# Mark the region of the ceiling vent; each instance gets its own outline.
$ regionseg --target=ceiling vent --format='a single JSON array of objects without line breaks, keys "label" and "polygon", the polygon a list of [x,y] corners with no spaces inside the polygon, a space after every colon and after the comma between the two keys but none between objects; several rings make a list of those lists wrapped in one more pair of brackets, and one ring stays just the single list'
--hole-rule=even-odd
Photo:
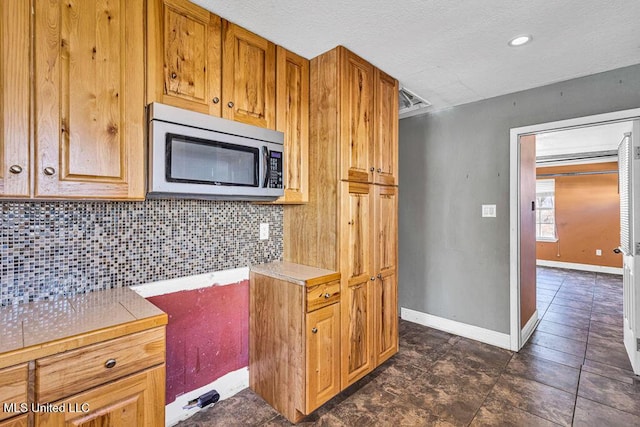
[{"label": "ceiling vent", "polygon": [[424,109],[432,105],[431,103],[424,99],[405,87],[401,87],[399,91],[399,118],[403,118],[412,116],[420,113]]}]

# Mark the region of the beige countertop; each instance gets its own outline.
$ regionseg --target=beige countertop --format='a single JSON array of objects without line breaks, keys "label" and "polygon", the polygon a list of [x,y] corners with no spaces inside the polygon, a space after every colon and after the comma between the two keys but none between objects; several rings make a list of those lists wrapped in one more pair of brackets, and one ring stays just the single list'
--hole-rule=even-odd
[{"label": "beige countertop", "polygon": [[323,283],[340,279],[340,273],[330,270],[319,268],[288,262],[279,262],[275,262],[255,265],[250,268],[251,272],[275,278],[304,286],[313,286],[319,283]]},{"label": "beige countertop", "polygon": [[68,297],[62,297],[47,301],[39,301],[0,308],[0,368],[78,347],[166,324],[168,315],[129,288],[117,288]]}]

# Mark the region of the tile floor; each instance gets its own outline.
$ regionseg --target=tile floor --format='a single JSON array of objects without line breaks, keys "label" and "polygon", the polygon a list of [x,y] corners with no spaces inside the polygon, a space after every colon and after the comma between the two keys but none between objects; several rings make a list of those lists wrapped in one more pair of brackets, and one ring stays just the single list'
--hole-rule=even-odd
[{"label": "tile floor", "polygon": [[[300,425],[337,426],[470,426],[486,425],[541,426],[564,425],[589,426],[640,426],[640,377],[634,376],[622,343],[622,290],[620,276],[546,268],[538,268],[538,312],[542,319],[536,331],[521,352],[515,353],[400,320],[400,352],[365,378],[344,391],[304,420]],[[209,426],[285,426],[290,424],[251,390],[246,389],[236,395],[198,413],[178,426],[184,427]]]}]

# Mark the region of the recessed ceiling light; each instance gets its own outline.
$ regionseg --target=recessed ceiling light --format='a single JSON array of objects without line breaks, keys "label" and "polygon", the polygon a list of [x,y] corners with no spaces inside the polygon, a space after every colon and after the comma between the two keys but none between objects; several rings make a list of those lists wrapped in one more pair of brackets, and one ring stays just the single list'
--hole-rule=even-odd
[{"label": "recessed ceiling light", "polygon": [[521,35],[512,39],[508,42],[509,46],[515,47],[524,45],[532,40],[532,36],[528,35]]}]

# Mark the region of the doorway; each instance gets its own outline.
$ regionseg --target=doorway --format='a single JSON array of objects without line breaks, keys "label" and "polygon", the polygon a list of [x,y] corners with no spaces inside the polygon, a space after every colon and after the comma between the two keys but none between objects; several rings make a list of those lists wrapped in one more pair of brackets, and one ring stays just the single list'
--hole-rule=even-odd
[{"label": "doorway", "polygon": [[[531,179],[531,175],[535,176],[535,172],[521,166],[521,155],[520,144],[522,137],[562,130],[576,129],[637,119],[640,115],[640,109],[636,109],[548,123],[544,123],[520,128],[511,129],[510,148],[511,167],[510,182],[510,298],[511,327],[510,331],[511,349],[516,351],[521,348],[529,334],[535,327],[536,320],[533,316],[527,320],[528,313],[522,313],[520,304],[522,298],[531,300],[531,289],[522,288],[523,280],[522,273],[531,270],[531,265],[535,266],[535,249],[533,253],[522,246],[524,242],[520,239],[521,227],[531,227],[529,223],[521,224],[520,220],[523,210],[527,207],[521,198],[521,184],[524,180]],[[535,287],[533,293],[535,296]]]}]

